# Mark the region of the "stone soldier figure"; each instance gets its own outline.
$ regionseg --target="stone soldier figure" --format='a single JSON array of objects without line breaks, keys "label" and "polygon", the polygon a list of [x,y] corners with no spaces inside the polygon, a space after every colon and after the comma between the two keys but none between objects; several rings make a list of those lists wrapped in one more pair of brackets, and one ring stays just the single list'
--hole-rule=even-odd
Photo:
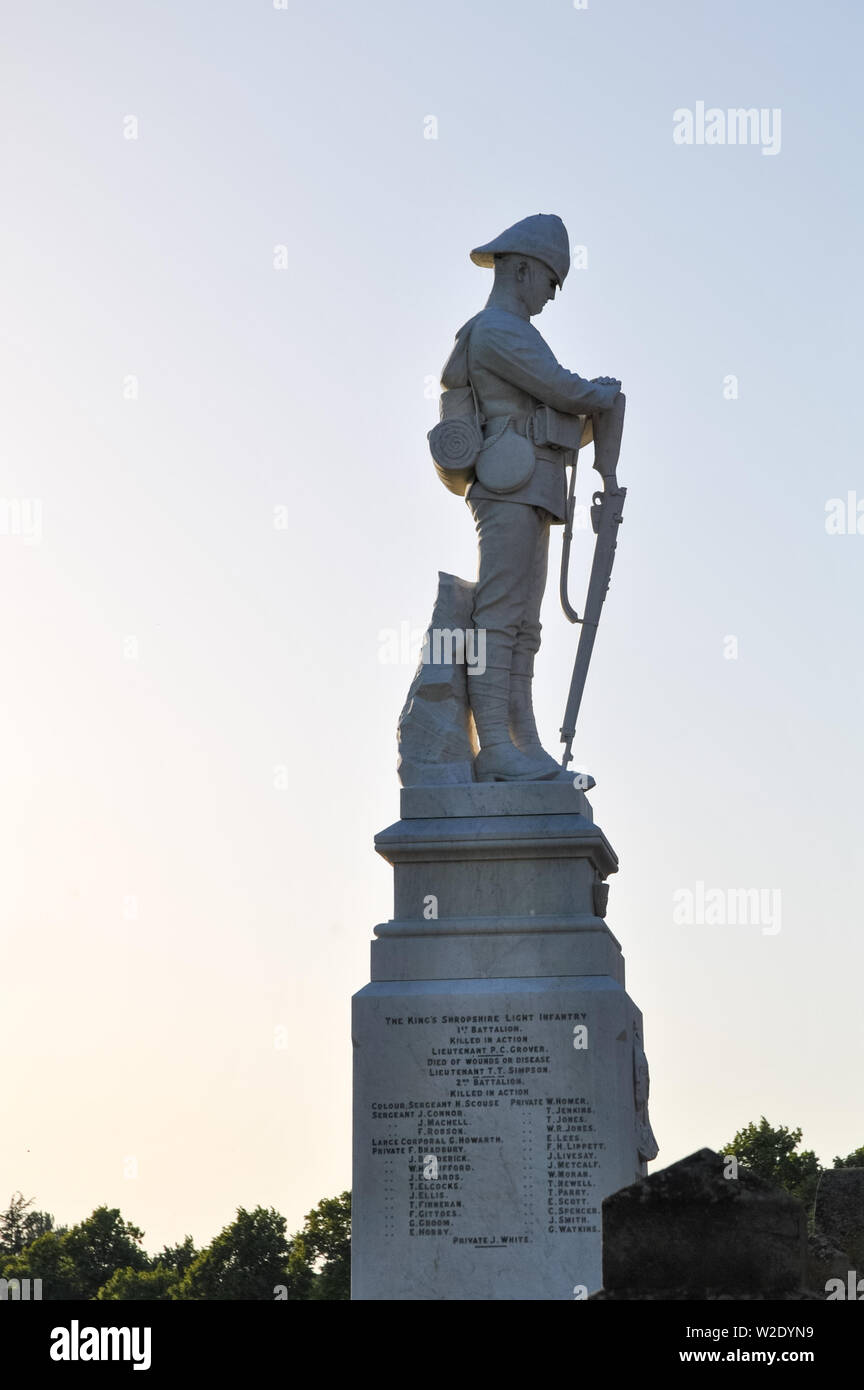
[{"label": "stone soldier figure", "polygon": [[[469,673],[468,692],[480,747],[473,769],[478,781],[545,780],[565,776],[560,763],[541,747],[531,702],[534,658],[540,644],[540,609],[546,582],[550,526],[566,521],[566,467],[574,455],[551,439],[590,439],[591,423],[573,420],[612,409],[622,383],[608,376],[587,380],[561,366],[531,321],[562,286],[570,265],[568,234],[559,216],[539,214],[527,217],[469,254],[477,266],[494,268],[494,284],[485,308],[461,328],[441,376],[443,415],[447,393],[470,385],[485,439],[495,444],[495,455],[503,459],[503,479],[490,467],[478,475],[465,494],[479,535],[479,562],[473,625],[486,633],[486,668]],[[514,486],[521,474],[508,468],[510,458],[527,456],[526,481]]]}]

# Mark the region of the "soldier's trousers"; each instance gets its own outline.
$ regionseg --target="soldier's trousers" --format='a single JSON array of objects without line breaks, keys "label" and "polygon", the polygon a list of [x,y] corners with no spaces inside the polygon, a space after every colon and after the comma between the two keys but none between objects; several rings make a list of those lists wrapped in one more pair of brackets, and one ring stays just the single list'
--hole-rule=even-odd
[{"label": "soldier's trousers", "polygon": [[539,615],[547,577],[550,515],[545,509],[521,503],[484,499],[468,501],[475,521],[479,546],[478,577],[473,615],[474,627],[486,633],[486,666],[526,674],[532,673],[534,656],[540,645],[541,627]]}]

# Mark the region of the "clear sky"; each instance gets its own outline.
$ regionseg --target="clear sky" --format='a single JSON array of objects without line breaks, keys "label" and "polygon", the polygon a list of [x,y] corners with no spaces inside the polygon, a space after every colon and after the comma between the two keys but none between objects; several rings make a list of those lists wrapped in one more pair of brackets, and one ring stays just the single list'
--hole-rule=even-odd
[{"label": "clear sky", "polygon": [[[832,499],[862,503],[860,6],[795,0],[595,0],[347,2],[48,0],[8,12],[2,86],[3,270],[0,691],[3,1086],[0,1202],[17,1188],[68,1223],[106,1202],[143,1227],[149,1249],[188,1233],[205,1242],[243,1205],[275,1205],[295,1228],[313,1204],[350,1186],[350,995],[367,981],[371,929],[391,915],[391,871],[373,852],[372,835],[398,818],[395,727],[414,661],[383,662],[383,634],[424,627],[440,568],[472,579],[477,558],[470,514],[435,478],[424,437],[437,416],[434,384],[457,328],[481,307],[491,282],[467,252],[529,212],[558,212],[588,260],[536,323],[568,368],[623,378],[629,408],[619,476],[629,489],[616,566],[580,721],[576,758],[596,775],[595,815],[621,857],[607,920],[626,950],[629,990],[643,1011],[660,1167],[759,1118],[798,1127],[825,1163],[862,1144],[862,533],[831,533]],[[550,582],[536,685],[540,731],[554,753],[575,647]],[[763,889],[783,907],[763,926],[676,922],[675,902],[703,890]],[[765,110],[765,143],[676,143],[673,133],[698,105]],[[585,575],[589,535],[580,534],[574,568]]]}]

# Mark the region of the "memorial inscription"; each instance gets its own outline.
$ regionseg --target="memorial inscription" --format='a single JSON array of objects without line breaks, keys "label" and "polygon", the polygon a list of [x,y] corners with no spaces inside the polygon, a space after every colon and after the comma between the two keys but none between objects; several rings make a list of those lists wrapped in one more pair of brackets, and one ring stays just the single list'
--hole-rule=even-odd
[{"label": "memorial inscription", "polygon": [[[390,1297],[423,1298],[446,1249],[448,1262],[466,1260],[454,1288],[473,1282],[475,1297],[568,1298],[575,1283],[599,1288],[600,1209],[604,1195],[635,1173],[633,1139],[615,1135],[618,1102],[632,1066],[632,1032],[622,1026],[623,993],[600,980],[471,981],[474,1009],[454,1007],[453,982],[425,982],[422,1012],[398,982],[372,984],[364,1001],[364,1046],[357,1053],[358,1144],[356,1171],[362,1182],[357,1215],[383,1238],[377,1265],[358,1271],[369,1298],[380,1280],[388,1285]],[[374,1058],[399,1057],[386,1073],[374,1067]],[[393,1291],[393,1260],[404,1278],[402,1289]],[[629,1166],[616,1163],[616,1150],[628,1154]],[[437,1285],[435,1297],[450,1296]]]},{"label": "memorial inscription", "polygon": [[[588,1047],[585,1012],[543,1013],[385,1017],[385,1028],[440,1029],[441,1041],[427,1049],[425,1075],[448,1082],[448,1100],[373,1102],[370,1108],[371,1156],[384,1159],[388,1193],[383,1220],[392,1230],[401,1217],[404,1230],[407,1193],[407,1231],[410,1238],[451,1236],[454,1244],[500,1245],[531,1242],[534,1216],[531,1177],[541,1164],[547,1175],[547,1233],[597,1233],[599,1205],[591,1198],[603,1143],[595,1138],[594,1108],[586,1096],[531,1095],[533,1078],[548,1078],[553,1059],[535,1024],[563,1023],[563,1048]],[[504,1145],[496,1110],[522,1110],[518,1147],[507,1159],[523,1169],[521,1179],[523,1231],[501,1235],[498,1240],[464,1233],[463,1226],[472,1207],[470,1187],[479,1167],[472,1161],[479,1145]],[[392,1158],[398,1155],[408,1179],[400,1196],[394,1181]]]}]

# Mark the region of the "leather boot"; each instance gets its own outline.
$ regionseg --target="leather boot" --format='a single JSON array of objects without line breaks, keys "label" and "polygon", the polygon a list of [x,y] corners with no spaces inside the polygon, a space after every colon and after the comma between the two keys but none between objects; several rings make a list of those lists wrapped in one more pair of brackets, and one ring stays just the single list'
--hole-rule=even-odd
[{"label": "leather boot", "polygon": [[518,748],[511,740],[508,727],[510,688],[510,670],[488,666],[484,671],[469,675],[467,679],[469,700],[474,717],[480,749],[474,761],[474,770],[477,780],[483,782],[553,780],[563,771],[559,764],[550,765],[541,759],[534,758]]},{"label": "leather boot", "polygon": [[[562,768],[561,762],[543,749],[538,734],[533,708],[532,690],[533,676],[533,656],[525,659],[516,654],[514,658],[514,666],[511,670],[508,712],[510,736],[515,746],[537,763],[541,763],[550,771],[554,770],[571,780],[577,775]],[[590,790],[595,784],[594,778],[584,773],[584,790]]]}]

